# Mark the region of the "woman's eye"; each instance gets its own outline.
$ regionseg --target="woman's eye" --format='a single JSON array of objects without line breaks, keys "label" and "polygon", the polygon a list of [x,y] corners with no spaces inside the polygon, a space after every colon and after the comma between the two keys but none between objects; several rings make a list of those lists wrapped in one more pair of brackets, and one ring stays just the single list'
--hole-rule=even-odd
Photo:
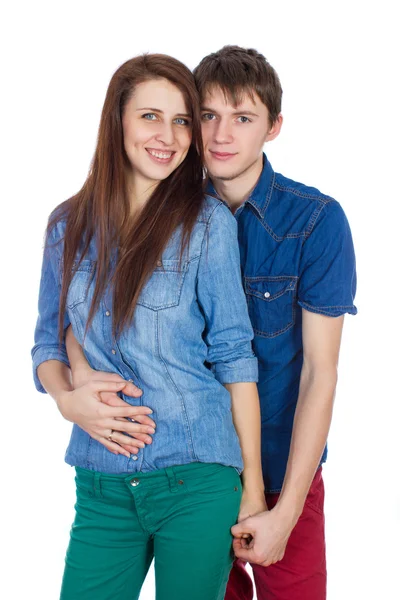
[{"label": "woman's eye", "polygon": [[142,115],[142,118],[148,120],[156,120],[157,118],[157,116],[153,113],[146,113]]},{"label": "woman's eye", "polygon": [[211,113],[204,113],[201,117],[202,120],[206,121],[210,121],[214,119],[215,117],[216,116]]},{"label": "woman's eye", "polygon": [[190,123],[187,119],[181,118],[177,118],[173,121],[178,125],[182,125],[186,126],[190,125]]},{"label": "woman's eye", "polygon": [[241,116],[239,117],[238,118],[239,122],[244,123],[251,122],[249,118],[245,116]]}]

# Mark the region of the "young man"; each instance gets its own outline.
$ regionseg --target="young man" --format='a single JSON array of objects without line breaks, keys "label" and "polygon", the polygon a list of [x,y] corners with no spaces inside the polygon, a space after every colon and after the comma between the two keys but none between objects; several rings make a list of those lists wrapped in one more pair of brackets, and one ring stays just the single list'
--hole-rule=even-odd
[{"label": "young man", "polygon": [[[254,349],[259,361],[259,389],[262,417],[262,460],[268,511],[246,519],[233,528],[235,554],[239,559],[232,570],[226,596],[226,600],[251,600],[253,596],[252,582],[242,561],[252,564],[258,600],[323,600],[326,596],[326,575],[324,529],[324,492],[321,467],[326,458],[326,442],[331,419],[337,376],[337,366],[344,313],[357,314],[353,303],[356,282],[354,253],[350,230],[342,209],[336,201],[314,189],[275,174],[263,151],[264,144],[276,138],[282,126],[281,105],[282,90],[277,74],[262,55],[254,51],[228,45],[218,52],[205,57],[194,71],[202,100],[203,136],[207,169],[210,177],[209,192],[226,202],[237,219],[244,285],[255,336]],[[84,380],[87,364],[70,332],[67,337],[68,354],[78,368],[80,361]],[[134,395],[141,393],[132,388],[125,394]],[[108,402],[115,404],[123,401],[115,398]],[[140,440],[147,443],[146,434]],[[117,382],[121,377],[112,375]]]},{"label": "young man", "polygon": [[259,389],[262,417],[262,458],[268,511],[246,519],[233,528],[235,554],[238,558],[232,570],[226,596],[226,600],[251,600],[253,596],[252,582],[245,568],[244,560],[252,564],[258,600],[323,600],[326,596],[326,573],[324,527],[324,492],[321,465],[327,458],[326,442],[331,419],[337,376],[337,366],[344,313],[357,313],[353,303],[356,285],[355,260],[350,229],[342,208],[336,201],[315,189],[293,181],[274,172],[263,151],[264,143],[276,139],[282,126],[281,105],[282,90],[277,74],[262,55],[254,50],[228,46],[204,58],[194,72],[202,100],[203,138],[207,168],[210,179],[209,192],[226,202],[237,219],[243,278],[250,316],[254,330],[254,349],[259,361]]}]

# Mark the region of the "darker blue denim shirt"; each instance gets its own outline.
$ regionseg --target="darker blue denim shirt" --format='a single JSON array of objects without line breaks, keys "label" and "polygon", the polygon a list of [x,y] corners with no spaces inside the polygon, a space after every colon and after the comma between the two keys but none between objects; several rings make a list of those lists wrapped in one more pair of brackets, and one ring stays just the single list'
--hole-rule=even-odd
[{"label": "darker blue denim shirt", "polygon": [[[112,333],[112,289],[106,293],[86,335],[85,330],[94,290],[97,252],[93,241],[82,261],[78,255],[74,275],[67,295],[65,327],[71,324],[75,335],[93,369],[117,373],[143,390],[141,398],[122,397],[130,404],[150,406],[157,428],[152,443],[130,458],[113,454],[75,424],[66,455],[68,464],[102,472],[115,473],[144,472],[194,462],[218,463],[234,467],[240,472],[243,467],[240,445],[232,419],[231,396],[223,384],[257,381],[257,361],[251,347],[253,334],[242,286],[236,220],[222,202],[207,196],[203,208],[194,226],[187,250],[180,261],[181,228],[176,231],[165,248],[162,258],[141,292],[132,322],[116,340]],[[65,345],[58,343],[58,319],[65,221],[60,220],[48,235],[44,253],[39,299],[39,315],[35,332],[35,345],[32,351],[35,383],[39,391],[45,392],[37,376],[37,368],[42,362],[53,359],[68,363]]]},{"label": "darker blue denim shirt", "polygon": [[[338,202],[314,189],[275,173],[265,155],[263,170],[257,184],[247,200],[234,214],[237,220],[243,282],[254,333],[253,347],[259,363],[259,390],[262,418],[262,462],[266,489],[272,492],[281,490],[287,464],[303,359],[302,334],[302,309],[334,318],[345,313],[356,314],[357,310],[353,302],[356,289],[355,256],[350,228],[343,210]],[[209,193],[218,196],[210,182]],[[326,461],[327,451],[326,447],[320,463]]]}]

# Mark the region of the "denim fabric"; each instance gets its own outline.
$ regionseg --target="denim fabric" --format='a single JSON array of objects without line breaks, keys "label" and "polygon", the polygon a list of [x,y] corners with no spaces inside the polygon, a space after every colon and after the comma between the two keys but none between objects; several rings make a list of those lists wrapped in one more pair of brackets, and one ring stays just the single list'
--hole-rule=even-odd
[{"label": "denim fabric", "polygon": [[[189,247],[179,264],[181,231],[177,230],[166,247],[162,259],[141,293],[132,324],[116,340],[112,334],[112,292],[108,290],[88,332],[84,335],[94,287],[96,253],[94,243],[81,262],[77,259],[76,269],[68,294],[65,327],[70,324],[92,368],[119,374],[142,389],[144,394],[138,399],[122,396],[132,405],[146,405],[152,409],[157,429],[151,444],[129,459],[123,456],[116,456],[74,424],[65,462],[72,465],[107,473],[144,472],[192,462],[218,463],[241,470],[243,466],[239,444],[232,419],[230,395],[222,384],[257,381],[257,361],[251,348],[253,335],[241,281],[236,221],[227,208],[218,200],[206,196],[203,208],[192,233]],[[69,364],[65,346],[58,344],[57,325],[65,222],[59,221],[49,235],[45,248],[39,298],[39,316],[35,333],[35,345],[32,351],[34,375],[37,389],[44,392],[36,373],[37,367],[45,360],[56,359]]]},{"label": "denim fabric", "polygon": [[[262,450],[263,470],[266,490],[272,492],[280,491],[283,482],[289,451],[303,358],[302,339],[302,309],[335,318],[345,313],[356,314],[357,310],[353,304],[356,288],[355,257],[350,229],[345,215],[339,203],[315,189],[293,181],[274,172],[265,155],[264,166],[259,181],[247,200],[236,212],[243,279],[250,317],[254,331],[253,349],[259,361],[259,390],[262,418]],[[209,194],[218,196],[210,183]],[[326,461],[327,451],[326,447],[321,462]]]}]

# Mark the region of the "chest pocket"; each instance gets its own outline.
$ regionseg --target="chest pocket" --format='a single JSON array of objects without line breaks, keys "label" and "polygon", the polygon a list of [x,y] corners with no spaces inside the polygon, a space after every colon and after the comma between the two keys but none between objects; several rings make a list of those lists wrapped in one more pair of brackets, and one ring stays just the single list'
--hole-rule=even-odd
[{"label": "chest pocket", "polygon": [[285,276],[269,276],[267,277],[245,277],[245,288],[250,318],[252,323],[255,335],[271,338],[282,334],[293,326],[295,319],[295,309],[297,277]]},{"label": "chest pocket", "polygon": [[68,291],[66,304],[69,309],[73,309],[78,305],[84,302],[87,298],[89,286],[94,277],[96,262],[91,260],[83,259],[79,265],[76,261],[73,265],[73,269],[74,273]]},{"label": "chest pocket", "polygon": [[179,260],[164,260],[158,264],[150,278],[142,290],[138,300],[138,304],[152,310],[156,311],[173,307],[179,305],[180,297],[185,275],[188,268],[188,263],[183,261],[179,265]]}]

